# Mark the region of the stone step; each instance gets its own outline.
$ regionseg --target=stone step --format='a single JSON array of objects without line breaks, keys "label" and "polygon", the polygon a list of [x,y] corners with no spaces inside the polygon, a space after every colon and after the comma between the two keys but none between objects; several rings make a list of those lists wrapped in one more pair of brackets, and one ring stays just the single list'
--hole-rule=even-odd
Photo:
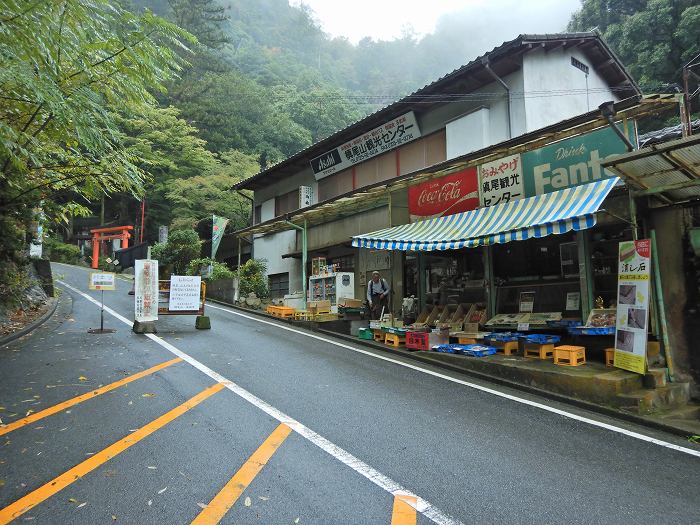
[{"label": "stone step", "polygon": [[668,377],[668,368],[664,367],[650,367],[646,373],[643,378],[643,384],[645,388],[657,388],[666,386],[668,383],[667,379]]},{"label": "stone step", "polygon": [[614,400],[616,407],[641,415],[676,409],[686,406],[690,398],[690,394],[689,383],[670,383],[665,386],[652,389],[643,389],[617,395]]}]

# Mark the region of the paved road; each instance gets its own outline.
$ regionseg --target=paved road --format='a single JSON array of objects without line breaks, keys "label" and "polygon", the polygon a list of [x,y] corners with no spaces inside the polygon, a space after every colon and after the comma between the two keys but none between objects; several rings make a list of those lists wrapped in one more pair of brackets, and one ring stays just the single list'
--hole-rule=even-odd
[{"label": "paved road", "polygon": [[136,335],[112,311],[129,323],[134,313],[128,284],[120,281],[116,292],[105,292],[107,326],[118,329],[113,335],[90,335],[86,329],[99,325],[99,308],[85,296],[98,298],[98,292],[87,292],[87,269],[54,265],[64,295],[54,317],[34,333],[0,349],[0,455],[0,524],[14,522],[98,524],[102,523],[377,524],[440,523],[700,523],[700,448],[674,437],[656,433],[518,392],[490,385],[375,351],[211,305],[212,331],[195,331],[193,317],[170,317],[158,321],[159,336]]}]

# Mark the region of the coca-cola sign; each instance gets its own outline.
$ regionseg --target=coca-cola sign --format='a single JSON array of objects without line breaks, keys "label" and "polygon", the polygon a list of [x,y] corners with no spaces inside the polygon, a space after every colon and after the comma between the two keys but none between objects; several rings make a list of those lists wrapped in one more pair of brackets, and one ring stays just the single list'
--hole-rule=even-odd
[{"label": "coca-cola sign", "polygon": [[409,187],[409,211],[412,221],[420,220],[473,210],[479,206],[479,198],[476,168],[468,168],[461,171],[427,182],[414,186]]}]

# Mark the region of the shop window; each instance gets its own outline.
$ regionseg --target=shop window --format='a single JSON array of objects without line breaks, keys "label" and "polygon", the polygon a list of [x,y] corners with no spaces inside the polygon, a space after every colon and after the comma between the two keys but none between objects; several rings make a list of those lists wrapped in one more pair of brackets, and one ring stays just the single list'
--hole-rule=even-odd
[{"label": "shop window", "polygon": [[483,254],[481,249],[469,249],[457,251],[448,252],[443,255],[424,255],[425,281],[425,290],[426,304],[452,304],[482,302],[485,300]]},{"label": "shop window", "polygon": [[262,205],[259,205],[254,207],[254,224],[260,224],[262,221]]},{"label": "shop window", "polygon": [[355,259],[354,255],[348,255],[331,258],[333,259],[328,259],[327,264],[332,265],[337,265],[337,271],[342,272],[354,272],[355,266]]},{"label": "shop window", "polygon": [[297,210],[299,206],[299,194],[298,189],[276,197],[275,198],[275,216],[279,216]]},{"label": "shop window", "polygon": [[271,299],[279,299],[284,297],[284,295],[289,294],[289,273],[281,273],[279,274],[272,274],[268,276],[268,282]]}]

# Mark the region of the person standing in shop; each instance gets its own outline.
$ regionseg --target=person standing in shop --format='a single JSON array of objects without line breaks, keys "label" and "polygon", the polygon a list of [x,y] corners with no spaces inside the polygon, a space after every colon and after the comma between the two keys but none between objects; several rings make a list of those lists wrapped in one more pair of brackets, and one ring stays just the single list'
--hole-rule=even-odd
[{"label": "person standing in shop", "polygon": [[382,310],[387,311],[388,302],[389,286],[386,280],[382,278],[378,271],[374,271],[372,274],[372,278],[367,285],[367,298],[370,309],[370,316],[372,320],[376,320],[380,318]]}]

